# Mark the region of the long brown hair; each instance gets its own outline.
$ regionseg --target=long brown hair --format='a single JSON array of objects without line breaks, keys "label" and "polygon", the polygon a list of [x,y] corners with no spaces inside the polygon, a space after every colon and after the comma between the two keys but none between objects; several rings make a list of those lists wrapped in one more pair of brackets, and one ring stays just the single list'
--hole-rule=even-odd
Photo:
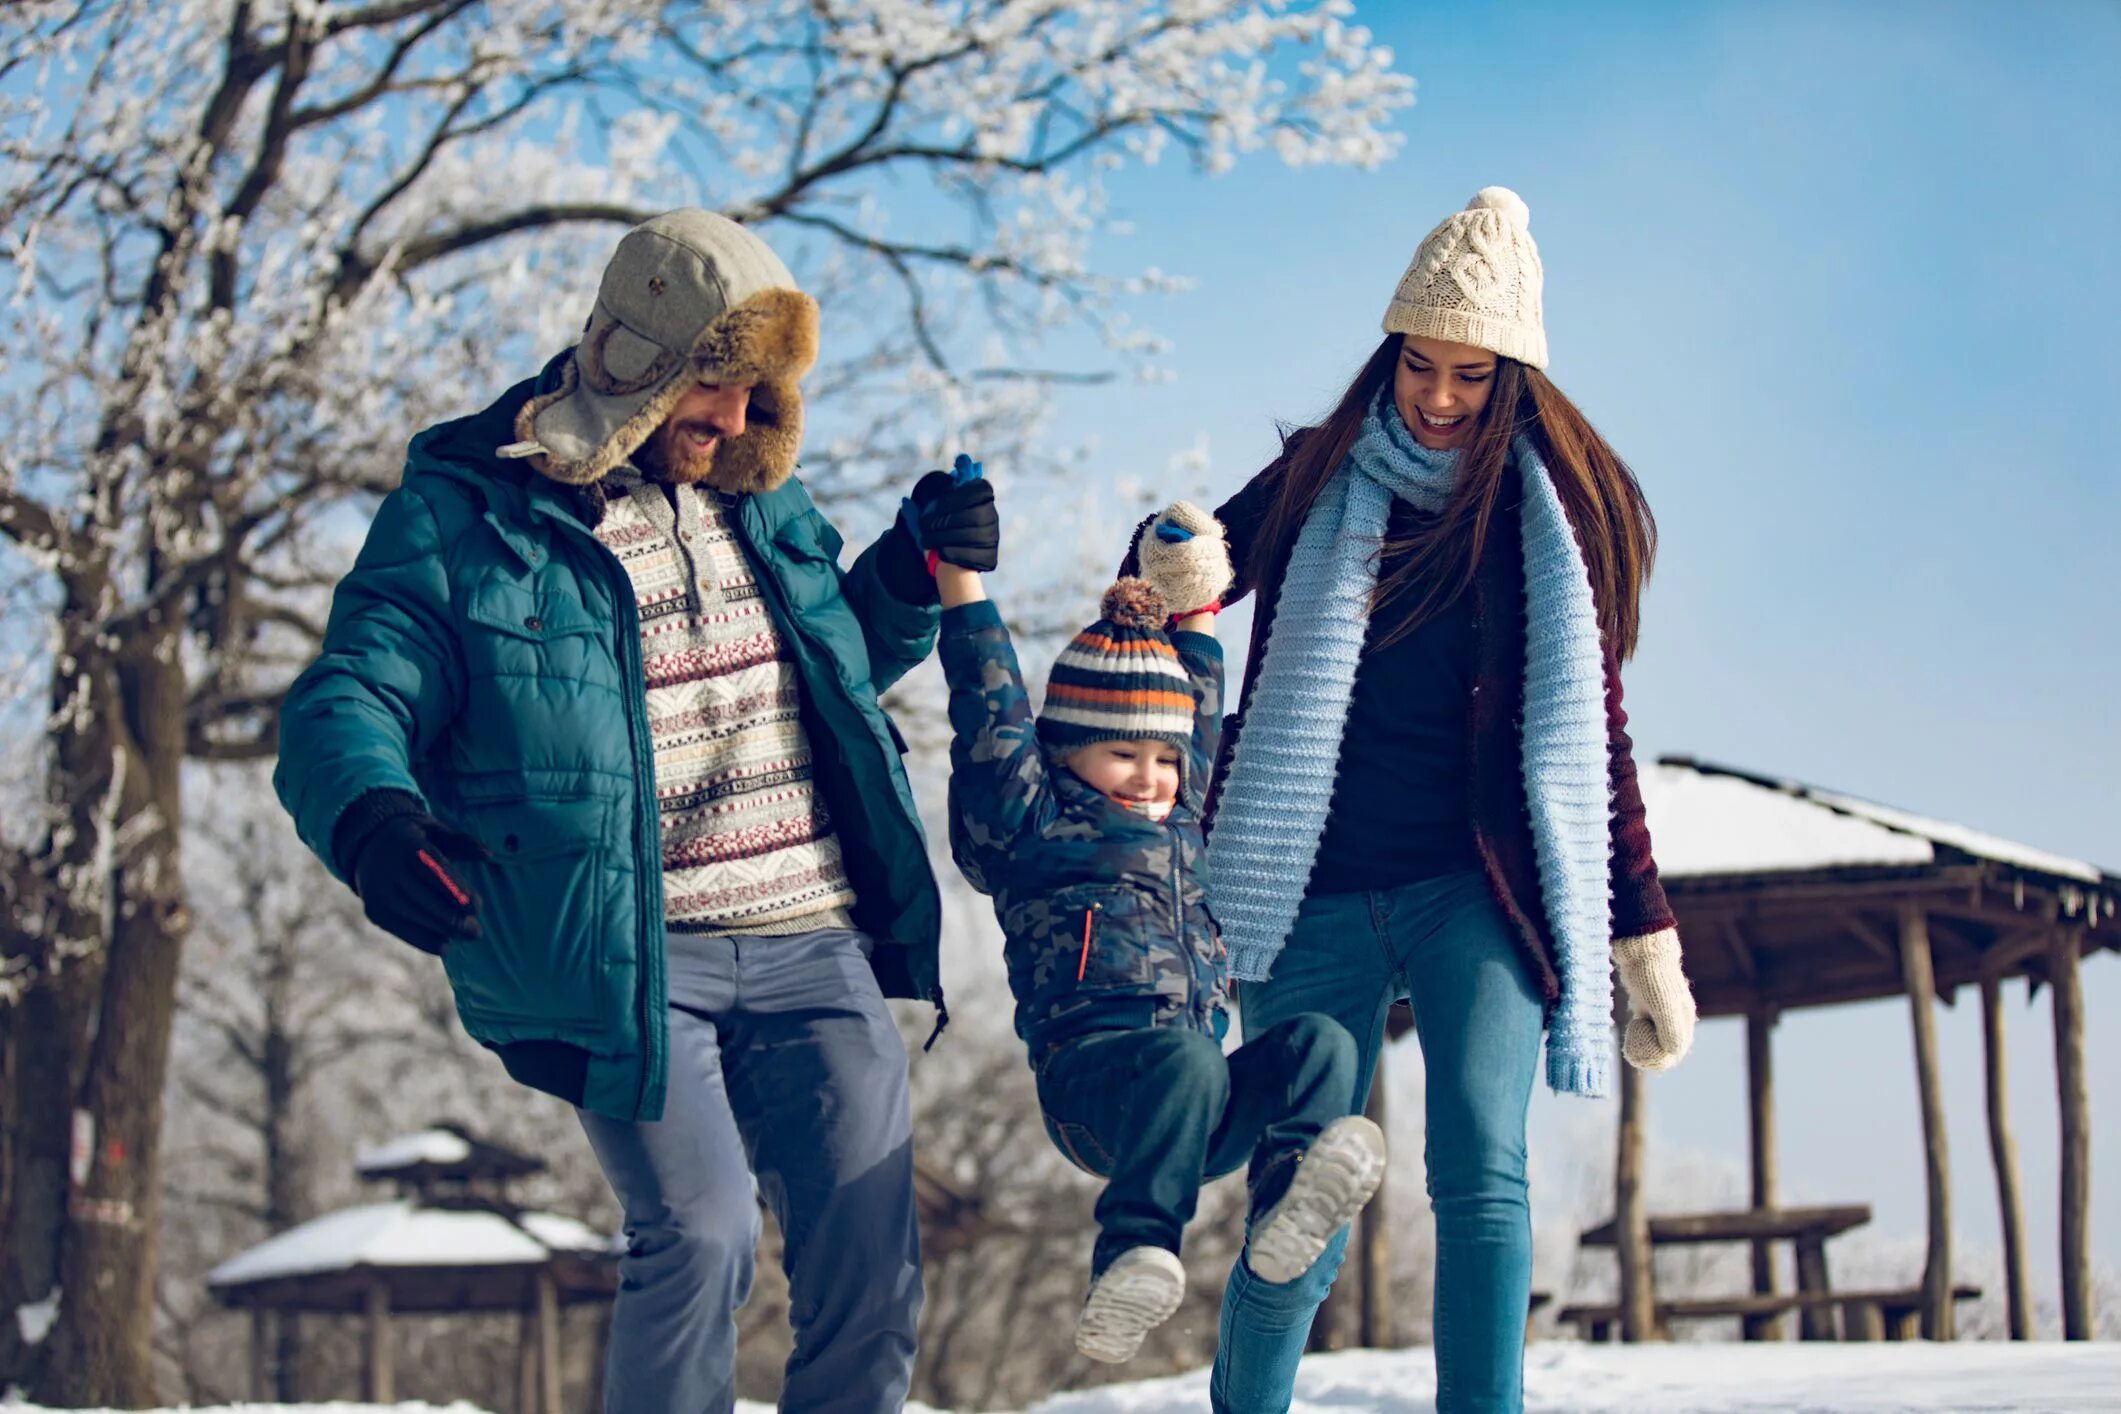
[{"label": "long brown hair", "polygon": [[[1543,373],[1515,360],[1498,356],[1492,393],[1462,457],[1460,482],[1439,514],[1411,536],[1386,542],[1380,553],[1394,568],[1380,576],[1371,607],[1402,606],[1377,646],[1396,643],[1470,587],[1495,515],[1512,440],[1527,435],[1546,464],[1588,567],[1603,637],[1624,659],[1633,655],[1638,635],[1640,590],[1654,562],[1657,529],[1634,474],[1577,408]],[[1280,489],[1251,551],[1246,578],[1264,587],[1277,577],[1314,502],[1351,450],[1369,408],[1391,388],[1404,339],[1396,333],[1385,337],[1322,423],[1288,434]]]}]

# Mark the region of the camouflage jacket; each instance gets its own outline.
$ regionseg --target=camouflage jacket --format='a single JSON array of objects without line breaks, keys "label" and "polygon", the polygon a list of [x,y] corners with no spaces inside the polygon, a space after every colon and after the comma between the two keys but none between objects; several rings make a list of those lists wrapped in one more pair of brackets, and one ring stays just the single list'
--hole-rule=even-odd
[{"label": "camouflage jacket", "polygon": [[939,654],[950,692],[949,713],[953,729],[949,832],[954,858],[969,883],[994,899],[1016,1011],[1016,1029],[1029,1045],[1034,1065],[1056,1044],[1089,1032],[1171,1024],[1223,1036],[1226,965],[1216,925],[1206,906],[1201,800],[1217,750],[1222,710],[1223,659],[1220,644],[1208,634],[1175,633],[1172,640],[1194,684],[1195,729],[1177,803],[1162,823],[1129,812],[1046,758],[1009,634],[993,604],[982,601],[944,611]]}]

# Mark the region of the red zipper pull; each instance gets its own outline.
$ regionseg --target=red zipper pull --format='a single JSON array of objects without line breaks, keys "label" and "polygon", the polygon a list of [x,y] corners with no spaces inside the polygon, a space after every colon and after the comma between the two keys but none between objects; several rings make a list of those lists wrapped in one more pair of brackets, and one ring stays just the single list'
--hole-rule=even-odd
[{"label": "red zipper pull", "polygon": [[423,848],[416,851],[416,858],[424,864],[460,908],[470,906],[471,899],[433,855]]},{"label": "red zipper pull", "polygon": [[1078,971],[1078,982],[1084,980],[1092,938],[1092,921],[1098,906],[1094,905],[1085,909],[1082,948]]}]

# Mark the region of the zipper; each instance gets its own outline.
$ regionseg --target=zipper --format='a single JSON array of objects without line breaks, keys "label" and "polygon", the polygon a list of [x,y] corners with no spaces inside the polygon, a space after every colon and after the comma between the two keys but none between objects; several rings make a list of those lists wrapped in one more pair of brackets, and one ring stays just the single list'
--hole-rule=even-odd
[{"label": "zipper", "polygon": [[1083,939],[1077,977],[1079,983],[1083,981],[1086,975],[1087,963],[1091,950],[1094,930],[1093,921],[1095,916],[1102,908],[1102,904],[1094,903],[1084,910]]},{"label": "zipper", "polygon": [[1200,987],[1193,946],[1186,930],[1181,865],[1183,843],[1175,826],[1167,826],[1172,836],[1172,858],[1171,889],[1174,907],[1175,941],[1186,955],[1188,988],[1187,1014],[1190,1020],[1200,1012]]},{"label": "zipper", "polygon": [[618,609],[619,630],[615,647],[623,677],[635,687],[626,694],[628,734],[635,767],[636,829],[651,846],[637,853],[647,856],[648,868],[636,868],[636,908],[641,920],[641,939],[658,945],[638,948],[636,1015],[645,1055],[635,1109],[639,1114],[649,1095],[663,1086],[667,1064],[667,1038],[654,1023],[667,1001],[667,936],[663,929],[661,824],[654,802],[654,764],[645,721],[645,671],[642,663],[636,588],[615,554],[586,527],[571,527],[557,514],[532,502],[531,511],[567,528],[577,528],[593,547]]},{"label": "zipper", "polygon": [[[751,495],[725,492],[715,488],[712,493],[716,497],[725,522],[767,604],[777,632],[791,639],[810,639],[811,631],[791,609],[785,586],[781,580],[782,566],[774,556],[761,552],[757,542],[766,537],[756,534],[746,517],[761,515]],[[936,975],[928,981],[934,991],[933,1003],[937,1010],[936,1025],[922,1048],[924,1053],[932,1049],[950,1021],[937,957]],[[857,723],[862,720],[859,705],[851,703]],[[816,704],[820,722],[824,721],[822,700]],[[913,973],[913,961],[909,955],[907,972]],[[821,646],[811,642],[812,650],[822,651]],[[877,946],[889,945],[879,938],[875,940]],[[914,976],[916,989],[922,979]]]}]

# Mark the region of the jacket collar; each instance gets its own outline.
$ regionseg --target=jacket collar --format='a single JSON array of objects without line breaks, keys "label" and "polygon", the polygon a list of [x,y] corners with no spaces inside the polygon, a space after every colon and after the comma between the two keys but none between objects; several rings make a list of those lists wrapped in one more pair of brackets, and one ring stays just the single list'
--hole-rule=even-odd
[{"label": "jacket collar", "polygon": [[[513,427],[520,408],[531,398],[558,388],[569,353],[565,351],[549,360],[536,376],[516,383],[480,412],[429,427],[411,440],[406,476],[442,475],[470,486],[498,518],[518,522],[542,517],[590,534],[599,510],[585,496],[602,497],[598,487],[572,488],[532,472],[523,462],[500,457],[499,449],[516,440]],[[770,491],[723,498],[753,541],[771,541],[784,526],[812,510],[811,498],[795,476]]]}]

